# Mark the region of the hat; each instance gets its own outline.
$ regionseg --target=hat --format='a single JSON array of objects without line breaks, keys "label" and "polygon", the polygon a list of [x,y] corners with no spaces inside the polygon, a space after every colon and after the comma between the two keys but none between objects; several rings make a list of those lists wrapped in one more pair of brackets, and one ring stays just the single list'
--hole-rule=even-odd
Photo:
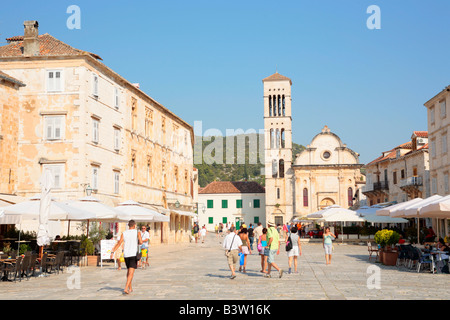
[{"label": "hat", "polygon": [[245,224],[242,225],[243,228],[247,228],[247,225]]},{"label": "hat", "polygon": [[270,218],[267,222],[268,226],[269,225],[275,226],[276,225],[273,219],[274,218]]}]

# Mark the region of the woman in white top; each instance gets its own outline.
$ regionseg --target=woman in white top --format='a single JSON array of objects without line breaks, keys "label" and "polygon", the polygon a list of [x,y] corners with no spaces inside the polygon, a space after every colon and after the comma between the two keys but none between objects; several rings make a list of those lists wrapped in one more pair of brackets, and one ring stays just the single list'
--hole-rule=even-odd
[{"label": "woman in white top", "polygon": [[127,267],[127,278],[126,285],[124,291],[125,294],[128,294],[132,292],[132,283],[134,272],[137,267],[137,261],[138,245],[142,245],[142,240],[141,235],[136,228],[136,224],[134,220],[130,220],[128,224],[129,229],[123,232],[119,241],[114,247],[111,253],[111,259],[113,259],[114,253],[123,243],[123,248],[125,263]]}]

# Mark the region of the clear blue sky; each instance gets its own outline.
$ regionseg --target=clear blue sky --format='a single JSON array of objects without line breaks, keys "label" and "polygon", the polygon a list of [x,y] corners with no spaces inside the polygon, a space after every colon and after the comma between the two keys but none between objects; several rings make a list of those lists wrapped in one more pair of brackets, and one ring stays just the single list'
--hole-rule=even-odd
[{"label": "clear blue sky", "polygon": [[[198,120],[203,121],[203,129],[216,128],[225,133],[226,129],[261,129],[263,125],[263,102],[262,79],[274,73],[277,65],[279,73],[291,78],[293,82],[293,141],[306,146],[325,124],[352,149],[360,154],[360,162],[367,163],[379,156],[381,152],[407,141],[414,130],[427,130],[426,108],[422,105],[450,83],[450,18],[450,0],[419,1],[363,0],[269,1],[263,0],[119,1],[69,1],[57,0],[35,1],[27,0],[18,2],[2,2],[0,12],[0,42],[4,43],[6,37],[23,34],[23,20],[39,20],[40,33],[49,33],[74,47],[99,54],[107,65],[130,81],[139,83],[144,91],[192,125]],[[66,26],[67,6],[77,4],[81,9],[81,30],[69,30]],[[381,30],[369,30],[365,24],[370,15],[366,11],[370,5],[378,5],[381,10]]]}]

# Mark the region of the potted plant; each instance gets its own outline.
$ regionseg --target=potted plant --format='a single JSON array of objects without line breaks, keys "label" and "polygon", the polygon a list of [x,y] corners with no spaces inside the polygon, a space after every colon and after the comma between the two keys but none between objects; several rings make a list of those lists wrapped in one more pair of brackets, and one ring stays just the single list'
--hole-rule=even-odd
[{"label": "potted plant", "polygon": [[84,256],[85,254],[87,261],[87,266],[97,266],[98,264],[98,256],[94,255],[95,251],[95,248],[93,243],[90,238],[85,238],[81,244],[81,249]]},{"label": "potted plant", "polygon": [[379,253],[379,258],[381,263],[383,263],[383,258],[384,249],[386,245],[386,231],[389,231],[385,229],[384,229],[375,233],[374,237],[374,241],[378,244],[380,248]]},{"label": "potted plant", "polygon": [[386,235],[386,248],[384,254],[383,261],[385,265],[394,266],[395,266],[397,261],[398,255],[398,250],[395,249],[395,244],[397,244],[400,238],[400,234],[397,232],[389,229]]},{"label": "potted plant", "polygon": [[379,254],[380,258],[380,262],[386,265],[392,266],[396,266],[396,261],[398,257],[398,251],[392,249],[392,246],[399,242],[400,234],[395,231],[391,230],[384,229],[377,232],[374,237],[375,242],[381,247]]}]

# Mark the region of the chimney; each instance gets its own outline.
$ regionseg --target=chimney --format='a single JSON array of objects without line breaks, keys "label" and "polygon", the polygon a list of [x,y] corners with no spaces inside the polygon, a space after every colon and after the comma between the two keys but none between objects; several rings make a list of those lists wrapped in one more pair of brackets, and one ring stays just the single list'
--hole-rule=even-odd
[{"label": "chimney", "polygon": [[23,52],[24,56],[34,56],[39,55],[40,51],[40,46],[38,36],[39,35],[38,28],[39,25],[37,21],[25,21],[24,24],[24,33],[23,48],[24,48]]}]

